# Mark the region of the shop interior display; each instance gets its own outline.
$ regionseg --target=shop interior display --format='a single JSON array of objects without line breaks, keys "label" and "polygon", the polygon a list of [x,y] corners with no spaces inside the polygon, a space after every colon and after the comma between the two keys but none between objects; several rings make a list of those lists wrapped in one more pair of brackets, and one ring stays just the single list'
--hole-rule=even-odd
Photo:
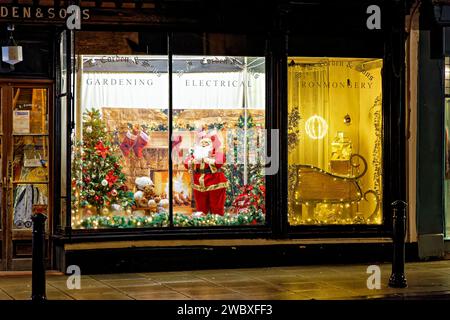
[{"label": "shop interior display", "polygon": [[289,197],[288,206],[289,221],[290,225],[367,224],[382,224],[382,164],[381,72],[382,63],[380,59],[320,58],[289,58],[288,65],[289,86],[288,93],[289,106],[288,131],[289,163]]},{"label": "shop interior display", "polygon": [[[214,72],[192,73],[193,81],[186,71],[177,73],[174,95],[175,103],[173,111],[173,136],[169,139],[169,118],[167,104],[161,91],[154,99],[149,89],[165,83],[165,74],[143,72],[117,73],[117,64],[110,64],[114,72],[105,72],[106,67],[100,72],[88,71],[93,57],[85,58],[86,66],[81,86],[84,100],[77,108],[78,120],[72,170],[73,185],[72,196],[72,227],[89,229],[94,228],[169,227],[170,198],[172,199],[174,227],[265,224],[265,185],[263,160],[264,154],[263,144],[265,119],[264,100],[252,102],[261,106],[241,108],[232,104],[242,105],[245,86],[242,66],[231,68],[225,64],[225,72],[213,64]],[[198,91],[184,87],[193,85],[197,80],[200,87],[199,76],[209,79],[207,84],[223,86],[213,93],[206,85]],[[222,90],[229,90],[227,95],[236,94],[228,103],[228,107],[214,107],[222,102],[216,95],[223,95]],[[169,145],[172,149],[172,197],[169,196]],[[182,68],[188,67],[192,72],[192,67],[184,57]],[[265,91],[258,88],[251,94],[265,95]],[[210,152],[202,155],[201,146],[208,146]],[[124,84],[109,92],[112,83]],[[184,94],[177,95],[177,86],[183,86]],[[144,60],[143,65],[151,63],[157,65],[162,62]],[[251,81],[258,81],[264,85],[264,77],[258,80],[259,75]],[[197,57],[193,64],[199,64],[202,59]],[[128,68],[127,63],[122,61],[122,68]],[[129,101],[120,101],[127,94]],[[257,85],[248,81],[250,87]]]},{"label": "shop interior display", "polygon": [[32,206],[36,204],[48,205],[48,134],[47,127],[48,123],[47,114],[47,90],[36,88],[15,88],[13,92],[13,131],[13,160],[8,169],[8,174],[13,184],[13,219],[14,227],[19,229],[32,227]]}]

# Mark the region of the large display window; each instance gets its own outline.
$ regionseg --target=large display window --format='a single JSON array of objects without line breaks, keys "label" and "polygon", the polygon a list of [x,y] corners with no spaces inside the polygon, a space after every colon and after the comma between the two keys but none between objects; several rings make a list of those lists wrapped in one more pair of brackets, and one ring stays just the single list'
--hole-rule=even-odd
[{"label": "large display window", "polygon": [[154,226],[163,227],[168,225],[169,200],[165,188],[167,181],[169,137],[168,130],[168,103],[167,56],[95,55],[78,55],[79,67],[77,89],[78,95],[75,116],[74,146],[72,164],[72,226],[76,228],[129,227]]},{"label": "large display window", "polygon": [[174,100],[173,117],[173,176],[174,226],[202,225],[229,225],[264,224],[265,218],[264,138],[265,116],[265,57],[210,56],[173,56],[173,70],[175,75],[173,83]]},{"label": "large display window", "polygon": [[265,225],[265,182],[263,161],[265,153],[265,57],[201,55],[146,55],[105,53],[105,54],[77,54],[76,95],[72,159],[72,228],[79,229],[157,227],[242,226]]},{"label": "large display window", "polygon": [[290,57],[288,61],[288,150],[289,173],[288,182],[288,212],[290,225],[317,225],[382,224],[382,174],[383,127],[382,110],[382,59]]}]

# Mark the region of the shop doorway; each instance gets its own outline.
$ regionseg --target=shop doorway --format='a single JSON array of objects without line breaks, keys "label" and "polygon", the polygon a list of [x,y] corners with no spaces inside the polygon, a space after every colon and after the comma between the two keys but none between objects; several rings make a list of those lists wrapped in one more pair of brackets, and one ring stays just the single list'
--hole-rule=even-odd
[{"label": "shop doorway", "polygon": [[50,262],[49,238],[52,224],[51,210],[52,198],[51,146],[52,142],[51,135],[52,83],[48,81],[0,81],[0,171],[1,177],[0,200],[0,225],[1,257],[0,270],[31,270],[32,242],[32,224],[31,217],[34,209],[43,208],[47,211],[48,218],[46,226],[47,251],[46,255]]}]

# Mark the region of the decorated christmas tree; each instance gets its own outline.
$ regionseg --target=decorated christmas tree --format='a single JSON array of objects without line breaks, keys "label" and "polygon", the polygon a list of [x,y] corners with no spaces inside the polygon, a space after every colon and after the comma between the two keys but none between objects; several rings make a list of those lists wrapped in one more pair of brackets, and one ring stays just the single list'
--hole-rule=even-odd
[{"label": "decorated christmas tree", "polygon": [[133,194],[128,189],[125,183],[126,178],[122,171],[121,159],[122,155],[117,146],[113,144],[112,137],[108,132],[106,126],[101,117],[99,110],[93,109],[83,113],[83,135],[81,140],[75,144],[74,156],[72,170],[72,184],[74,193],[72,197],[74,208],[95,208],[97,214],[105,214],[111,210],[125,210],[133,205]]},{"label": "decorated christmas tree", "polygon": [[[256,215],[265,214],[265,187],[264,168],[261,162],[260,154],[256,156],[256,163],[247,163],[247,174],[248,180],[246,184],[244,180],[244,164],[239,162],[243,159],[239,155],[247,156],[247,162],[249,162],[249,152],[248,148],[252,146],[251,140],[257,141],[258,130],[255,130],[257,126],[253,120],[251,115],[247,116],[241,115],[236,126],[237,128],[232,147],[233,153],[233,158],[232,164],[224,166],[224,171],[229,183],[227,191],[226,204],[227,207],[232,207],[234,212],[239,213],[254,214]],[[259,141],[255,147],[259,150],[262,148]],[[246,143],[247,151],[245,152],[244,146]]]}]

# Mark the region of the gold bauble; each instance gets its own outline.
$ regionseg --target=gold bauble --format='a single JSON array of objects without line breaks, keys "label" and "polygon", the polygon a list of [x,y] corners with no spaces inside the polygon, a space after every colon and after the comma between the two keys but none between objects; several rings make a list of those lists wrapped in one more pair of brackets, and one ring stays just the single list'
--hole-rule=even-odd
[{"label": "gold bauble", "polygon": [[326,121],[323,117],[316,115],[312,116],[306,120],[305,125],[305,130],[307,134],[310,138],[315,140],[319,140],[324,138],[328,131],[328,125]]}]

